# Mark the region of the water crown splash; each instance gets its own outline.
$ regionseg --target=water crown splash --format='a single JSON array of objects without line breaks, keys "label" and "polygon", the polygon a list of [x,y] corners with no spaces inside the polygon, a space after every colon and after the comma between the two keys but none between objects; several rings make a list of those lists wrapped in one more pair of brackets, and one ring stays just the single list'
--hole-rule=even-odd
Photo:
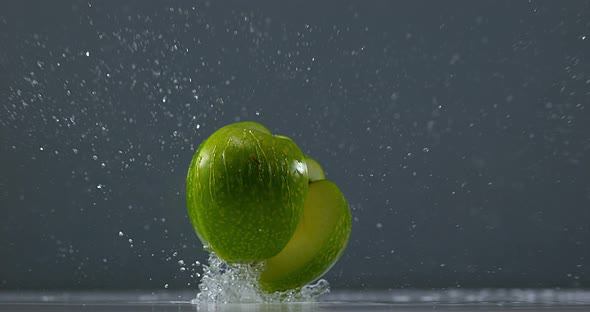
[{"label": "water crown splash", "polygon": [[250,264],[228,263],[221,259],[213,252],[211,252],[208,259],[209,265],[203,265],[203,272],[201,281],[199,285],[199,292],[196,298],[191,301],[194,304],[240,303],[289,303],[316,302],[320,296],[329,293],[329,283],[323,279],[318,280],[315,284],[310,284],[300,288],[281,292],[268,293],[262,290],[258,286],[258,279],[264,267],[264,262]]}]

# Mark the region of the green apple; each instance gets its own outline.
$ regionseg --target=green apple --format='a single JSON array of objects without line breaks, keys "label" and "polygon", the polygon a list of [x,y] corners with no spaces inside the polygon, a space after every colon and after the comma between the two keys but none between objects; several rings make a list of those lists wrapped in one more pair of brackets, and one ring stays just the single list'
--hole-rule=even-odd
[{"label": "green apple", "polygon": [[219,129],[203,142],[194,155],[187,176],[187,203],[189,215],[195,231],[201,242],[225,261],[246,263],[264,261],[265,265],[259,280],[261,289],[271,292],[298,288],[320,277],[334,264],[344,251],[349,238],[351,227],[351,214],[346,200],[336,185],[325,179],[323,168],[313,159],[304,155],[294,142],[286,137],[272,134],[267,128],[255,122],[239,122]]},{"label": "green apple", "polygon": [[317,279],[331,268],[344,251],[349,238],[351,227],[351,214],[346,200],[336,185],[327,179],[310,183],[302,218],[293,236],[285,248],[277,255],[267,260],[265,268],[260,277],[260,283],[263,289],[270,291],[282,291],[303,286]]},{"label": "green apple", "polygon": [[240,122],[223,127],[216,131],[199,147],[192,160],[187,177],[187,203],[189,215],[195,231],[201,240],[221,258],[229,262],[247,262],[264,260],[278,254],[286,245],[295,231],[301,217],[308,188],[308,176],[304,155],[293,141],[283,136],[274,136],[261,124],[250,122]]}]

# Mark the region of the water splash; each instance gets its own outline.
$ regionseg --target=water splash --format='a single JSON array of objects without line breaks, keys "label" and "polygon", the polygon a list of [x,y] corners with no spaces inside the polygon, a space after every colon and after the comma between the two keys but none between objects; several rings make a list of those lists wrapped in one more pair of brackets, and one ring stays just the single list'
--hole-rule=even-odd
[{"label": "water splash", "polygon": [[299,289],[290,290],[281,292],[269,293],[262,290],[258,287],[258,279],[264,267],[264,263],[250,264],[242,264],[228,263],[219,258],[216,254],[212,252],[209,257],[209,265],[203,265],[203,273],[201,281],[199,285],[199,292],[196,298],[191,301],[194,304],[229,303],[288,303],[315,302],[321,295],[329,293],[329,283],[323,279],[318,280],[315,284],[307,285]]}]

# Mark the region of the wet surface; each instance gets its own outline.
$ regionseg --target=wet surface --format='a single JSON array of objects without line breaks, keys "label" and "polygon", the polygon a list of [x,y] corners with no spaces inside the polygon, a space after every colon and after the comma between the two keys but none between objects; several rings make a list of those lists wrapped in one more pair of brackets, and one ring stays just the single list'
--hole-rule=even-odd
[{"label": "wet surface", "polygon": [[590,311],[590,290],[513,290],[507,289],[483,290],[405,290],[383,291],[337,291],[325,296],[318,303],[283,303],[279,304],[241,303],[236,304],[212,303],[192,304],[190,300],[196,296],[194,291],[170,292],[9,292],[0,292],[0,311],[89,311],[93,312],[106,311],[276,311],[444,311]]}]

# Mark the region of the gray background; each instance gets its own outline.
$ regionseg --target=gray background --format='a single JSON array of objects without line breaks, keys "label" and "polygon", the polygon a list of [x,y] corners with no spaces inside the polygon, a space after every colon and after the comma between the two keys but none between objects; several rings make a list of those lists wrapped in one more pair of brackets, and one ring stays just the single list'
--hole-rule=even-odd
[{"label": "gray background", "polygon": [[347,252],[326,277],[335,288],[466,287],[590,287],[590,125],[588,101],[590,89],[590,6],[588,1],[565,1],[325,2],[263,2],[248,6],[241,2],[188,2],[2,1],[0,13],[0,289],[96,289],[196,288],[198,267],[181,271],[179,259],[188,264],[207,260],[187,218],[184,199],[184,176],[196,146],[217,128],[237,120],[253,120],[295,140],[304,152],[316,158],[345,194],[353,211],[353,230]]}]

